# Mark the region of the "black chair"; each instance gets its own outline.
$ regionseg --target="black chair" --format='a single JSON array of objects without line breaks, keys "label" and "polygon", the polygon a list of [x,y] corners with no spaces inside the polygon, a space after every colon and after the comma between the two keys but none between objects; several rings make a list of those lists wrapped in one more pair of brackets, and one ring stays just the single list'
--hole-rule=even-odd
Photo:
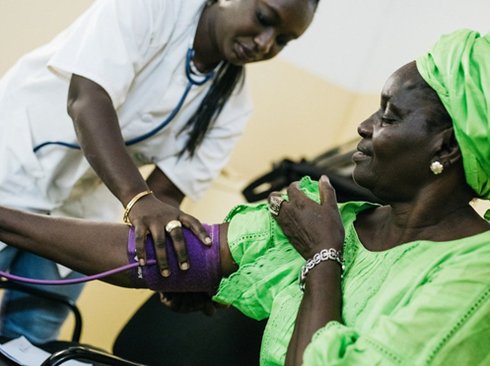
[{"label": "black chair", "polygon": [[19,291],[51,301],[55,302],[67,307],[70,310],[74,317],[75,321],[74,327],[71,339],[71,342],[79,342],[83,323],[81,314],[79,310],[74,301],[61,295],[25,285],[15,282],[8,280],[0,280],[0,289]]},{"label": "black chair", "polygon": [[154,294],[137,311],[121,331],[116,340],[113,347],[113,355],[85,346],[72,346],[54,354],[40,366],[57,366],[69,360],[88,361],[97,361],[94,365],[123,366],[142,366],[146,365],[157,366],[178,366],[182,365],[205,366],[250,366],[259,365],[259,354],[261,341],[266,321],[255,321],[245,316],[235,308],[221,309],[213,316],[209,317],[200,312],[185,314],[173,312],[161,303],[158,294]]},{"label": "black chair", "polygon": [[[5,289],[23,292],[50,301],[66,306],[74,316],[75,321],[71,341],[53,341],[36,346],[53,355],[43,362],[42,366],[55,366],[60,365],[71,359],[76,359],[82,361],[89,361],[95,366],[146,366],[140,364],[124,360],[118,357],[114,356],[94,347],[80,344],[80,339],[83,323],[81,314],[74,301],[58,294],[32,287],[8,280],[2,280],[0,283],[0,289]],[[16,363],[2,356],[0,359],[0,364],[8,366],[16,366]],[[5,343],[11,339],[0,337],[0,343]]]},{"label": "black chair", "polygon": [[126,359],[147,364],[153,366],[181,366],[185,365],[202,366],[250,366],[259,365],[259,355],[262,336],[267,320],[259,321],[248,318],[236,309],[232,307],[228,309],[219,309],[214,316],[209,317],[200,312],[185,314],[177,313],[170,310],[160,302],[159,295],[155,294],[138,310],[122,330],[116,340],[113,349],[114,354]]},{"label": "black chair", "polygon": [[64,297],[9,281],[0,281],[0,288],[7,288],[25,292],[61,303],[69,307],[75,315],[75,326],[71,342],[56,341],[37,346],[52,354],[41,366],[58,366],[70,360],[89,362],[96,366],[161,366],[177,366],[181,365],[206,366],[248,366],[259,365],[259,357],[260,345],[266,321],[255,321],[245,316],[234,308],[218,310],[214,316],[209,317],[200,312],[185,314],[173,312],[161,303],[158,294],[151,296],[133,316],[118,335],[111,354],[91,346],[79,343],[82,326],[82,318],[78,309],[74,303]]},{"label": "black chair", "polygon": [[41,364],[41,366],[56,366],[61,365],[70,360],[75,360],[85,362],[89,362],[94,366],[148,366],[145,365],[128,361],[94,348],[87,346],[72,346],[63,350],[56,352]]},{"label": "black chair", "polygon": [[157,366],[250,366],[259,365],[259,354],[261,341],[266,321],[255,321],[245,316],[235,308],[223,309],[218,310],[214,316],[209,317],[200,312],[185,314],[173,312],[161,303],[158,294],[154,294],[142,306],[127,323],[118,336],[113,347],[113,356],[86,346],[73,346],[54,354],[40,366],[57,366],[69,360],[88,361],[97,361],[95,365],[122,366],[142,366],[146,365]]}]

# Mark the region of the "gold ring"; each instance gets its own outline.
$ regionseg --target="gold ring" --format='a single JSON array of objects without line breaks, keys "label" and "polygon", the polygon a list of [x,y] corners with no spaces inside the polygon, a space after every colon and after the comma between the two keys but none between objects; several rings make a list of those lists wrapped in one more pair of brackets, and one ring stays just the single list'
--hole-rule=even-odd
[{"label": "gold ring", "polygon": [[176,229],[174,228],[178,228],[182,227],[182,225],[180,221],[176,220],[172,220],[168,222],[165,228],[166,232],[170,234],[172,230]]}]

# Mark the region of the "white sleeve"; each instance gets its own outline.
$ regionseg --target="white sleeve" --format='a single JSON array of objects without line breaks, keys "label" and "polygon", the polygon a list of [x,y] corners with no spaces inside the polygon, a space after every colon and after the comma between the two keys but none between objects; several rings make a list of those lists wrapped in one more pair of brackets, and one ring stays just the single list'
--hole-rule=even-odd
[{"label": "white sleeve", "polygon": [[[229,160],[233,149],[245,130],[246,124],[250,118],[253,110],[253,105],[246,84],[236,97],[231,97],[226,104],[212,129],[211,128],[191,159],[186,153],[182,157],[176,156],[170,156],[155,163],[185,195],[195,201],[201,198],[210,185],[213,179],[217,177]],[[180,134],[176,138],[187,140],[188,134]],[[185,143],[178,144],[185,147]]]},{"label": "white sleeve", "polygon": [[[72,74],[76,74],[94,81],[106,90],[110,96],[116,109],[124,102],[129,89],[134,79],[138,73],[159,49],[152,44],[153,39],[162,40],[161,34],[155,35],[155,32],[170,32],[175,22],[172,3],[165,1],[141,0],[99,0],[58,37],[61,45],[48,62],[48,68],[57,75],[66,79],[70,79]],[[161,26],[164,21],[165,27]]]}]

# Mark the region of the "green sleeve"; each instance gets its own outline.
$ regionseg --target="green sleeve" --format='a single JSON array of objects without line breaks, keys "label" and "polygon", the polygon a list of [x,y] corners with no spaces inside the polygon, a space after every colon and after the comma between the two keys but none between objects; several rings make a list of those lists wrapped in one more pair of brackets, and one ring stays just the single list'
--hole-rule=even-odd
[{"label": "green sleeve", "polygon": [[[230,212],[225,220],[230,222],[228,230],[228,243],[233,258],[239,267],[238,271],[229,277],[222,280],[217,293],[214,297],[215,301],[231,304],[248,316],[257,319],[263,319],[269,317],[274,300],[277,294],[292,283],[298,281],[299,272],[305,261],[289,242],[278,225],[269,212],[267,203],[257,205],[239,205]],[[312,200],[319,202],[318,184],[307,177],[303,177],[300,182],[300,189]]]},{"label": "green sleeve", "polygon": [[[274,300],[280,292],[292,284],[299,286],[298,281],[299,273],[305,261],[289,242],[280,227],[271,215],[266,204],[240,205],[231,210],[225,220],[229,222],[228,235],[228,243],[232,256],[239,268],[237,272],[222,280],[214,300],[220,302],[233,305],[246,315],[258,320],[268,318],[272,309]],[[303,177],[300,182],[300,188],[306,196],[318,203],[320,199],[319,195],[318,184],[307,177]],[[364,207],[364,203],[349,204],[347,210],[340,204],[342,215],[350,220],[354,220],[356,210]]]},{"label": "green sleeve", "polygon": [[230,224],[228,231],[228,243],[233,258],[239,266],[239,270],[229,277],[222,280],[214,300],[220,302],[231,304],[248,316],[259,320],[269,317],[274,299],[279,292],[293,282],[297,281],[299,270],[305,261],[289,243],[279,227],[268,211],[267,204],[255,206],[238,206],[229,214]]},{"label": "green sleeve", "polygon": [[[489,282],[490,270],[488,250],[463,253],[452,257],[447,261],[435,267],[425,282],[404,298],[395,300],[393,312],[379,316],[371,328],[362,329],[362,325],[355,328],[332,322],[317,332],[304,353],[303,365],[347,365],[351,366],[394,365],[442,365],[446,366],[473,365],[486,365],[490,359],[490,286]],[[388,293],[384,299],[382,294],[375,300],[385,304],[390,301]]]}]

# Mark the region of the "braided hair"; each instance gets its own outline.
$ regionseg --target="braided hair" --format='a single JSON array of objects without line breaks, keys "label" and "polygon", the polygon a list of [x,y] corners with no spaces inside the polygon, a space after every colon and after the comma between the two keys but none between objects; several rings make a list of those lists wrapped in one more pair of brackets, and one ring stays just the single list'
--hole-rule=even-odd
[{"label": "braided hair", "polygon": [[245,71],[243,66],[239,66],[226,62],[219,69],[208,91],[196,112],[189,119],[179,134],[188,129],[190,130],[188,139],[185,147],[180,153],[180,157],[187,151],[192,158],[197,148],[202,142],[207,132],[213,125],[236,86],[240,81],[243,85]]}]

